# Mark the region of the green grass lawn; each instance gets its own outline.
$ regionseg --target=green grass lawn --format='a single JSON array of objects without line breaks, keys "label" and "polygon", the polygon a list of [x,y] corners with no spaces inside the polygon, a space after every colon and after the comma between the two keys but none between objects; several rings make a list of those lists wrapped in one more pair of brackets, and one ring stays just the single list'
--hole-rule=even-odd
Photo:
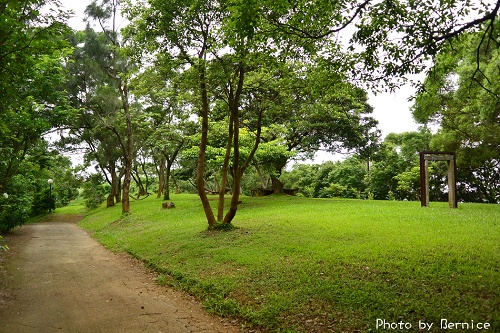
[{"label": "green grass lawn", "polygon": [[460,204],[458,209],[449,209],[447,203],[433,203],[427,208],[421,208],[419,202],[413,202],[311,199],[285,196],[254,198],[244,197],[237,214],[232,231],[209,232],[198,197],[193,195],[174,195],[176,209],[161,210],[161,200],[153,198],[132,202],[132,215],[120,220],[121,207],[101,208],[88,214],[80,224],[113,251],[126,251],[143,260],[161,274],[159,281],[188,291],[200,299],[208,310],[223,315],[237,317],[264,330],[279,332],[363,332],[377,329],[377,319],[390,323],[402,321],[413,327],[407,331],[418,331],[419,321],[433,324],[433,332],[438,332],[442,318],[452,322],[489,322],[491,331],[500,331],[500,205]]}]

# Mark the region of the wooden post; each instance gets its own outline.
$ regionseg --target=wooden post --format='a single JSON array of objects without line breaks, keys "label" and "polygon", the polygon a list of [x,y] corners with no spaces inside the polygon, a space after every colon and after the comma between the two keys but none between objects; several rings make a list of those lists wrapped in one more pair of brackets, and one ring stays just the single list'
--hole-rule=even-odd
[{"label": "wooden post", "polygon": [[449,207],[452,208],[457,208],[457,203],[456,182],[455,178],[456,172],[456,170],[455,155],[453,155],[453,158],[449,160],[448,167],[448,191]]},{"label": "wooden post", "polygon": [[425,182],[425,187],[426,197],[425,206],[427,207],[429,206],[430,196],[430,188],[429,175],[428,164],[428,160],[425,160]]},{"label": "wooden post", "polygon": [[448,199],[450,208],[457,208],[458,204],[458,200],[456,186],[456,156],[454,152],[431,152],[425,151],[420,153],[420,174],[421,196],[421,206],[424,207],[429,206],[429,184],[428,161],[448,161],[448,192],[449,190]]},{"label": "wooden post", "polygon": [[420,156],[420,185],[421,191],[420,189],[421,195],[421,207],[423,207],[427,206],[426,201],[427,203],[427,193],[426,174],[425,172],[426,168],[425,157],[425,153],[421,151]]}]

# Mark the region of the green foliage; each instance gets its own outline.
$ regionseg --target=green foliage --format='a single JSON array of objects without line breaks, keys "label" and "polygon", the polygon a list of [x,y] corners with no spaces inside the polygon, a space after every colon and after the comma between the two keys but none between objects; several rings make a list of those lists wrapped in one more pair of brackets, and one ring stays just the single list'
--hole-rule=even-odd
[{"label": "green foliage", "polygon": [[50,189],[45,187],[46,188],[34,194],[31,211],[33,216],[39,215],[43,213],[48,211],[55,210],[56,206],[56,197],[55,193],[51,193]]},{"label": "green foliage", "polygon": [[[398,181],[398,185],[396,189],[402,193],[407,193],[403,199],[414,200],[419,200],[420,178],[420,169],[419,165],[411,168],[411,170],[402,172],[393,178]],[[429,174],[433,174],[433,169],[429,167]]]},{"label": "green foliage", "polygon": [[0,105],[0,193],[5,191],[12,177],[18,173],[25,158],[33,147],[38,145],[42,134],[65,120],[71,110],[68,106],[62,86],[65,78],[65,71],[63,65],[71,48],[65,39],[68,29],[62,22],[67,18],[67,13],[54,7],[52,11],[46,11],[44,7],[46,1],[30,0],[22,2],[3,2],[0,6],[0,29],[2,36],[0,43]]},{"label": "green foliage", "polygon": [[421,320],[438,323],[441,318],[459,321],[470,318],[476,321],[489,321],[495,328],[499,317],[498,302],[500,277],[495,265],[498,247],[500,209],[499,205],[461,204],[457,210],[450,210],[445,202],[423,209],[415,202],[338,199],[313,199],[279,196],[243,199],[236,228],[228,232],[208,232],[203,224],[204,215],[197,195],[177,195],[172,198],[176,204],[176,210],[161,210],[161,199],[150,198],[133,203],[134,214],[118,221],[121,213],[119,208],[99,209],[88,215],[80,225],[92,231],[97,238],[112,250],[131,253],[162,274],[162,282],[185,290],[194,295],[212,312],[234,316],[257,327],[251,328],[269,331],[288,330],[298,332],[311,332],[321,326],[329,331],[350,332],[375,330],[375,318],[416,323]]},{"label": "green foliage", "polygon": [[[384,200],[389,198],[401,200],[405,199],[412,200],[418,200],[420,193],[419,183],[416,179],[419,165],[419,152],[429,150],[429,147],[432,135],[429,131],[423,128],[418,132],[407,132],[398,134],[392,133],[387,136],[381,146],[381,150],[374,155],[369,178],[370,186],[370,190],[375,199]],[[441,179],[442,174],[438,173],[431,184],[432,189],[440,188],[441,184],[436,182]],[[439,199],[432,195],[432,200],[437,200]]]},{"label": "green foliage", "polygon": [[103,182],[102,176],[98,175],[99,174],[94,174],[89,177],[83,184],[83,189],[82,196],[84,200],[85,207],[89,209],[95,209],[101,205],[105,199],[105,194],[109,192],[109,186],[104,185]]},{"label": "green foliage", "polygon": [[68,13],[63,10],[57,4],[51,3],[51,10],[47,10],[48,1],[29,0],[21,2],[11,1],[0,3],[0,30],[2,34],[0,41],[0,74],[2,78],[0,82],[0,193],[6,193],[9,198],[3,198],[0,207],[0,231],[5,232],[23,223],[32,215],[46,210],[51,203],[46,192],[47,184],[39,186],[38,179],[47,179],[53,176],[47,170],[51,168],[52,162],[48,147],[42,137],[47,131],[64,123],[70,118],[73,111],[68,102],[63,87],[66,76],[65,66],[68,62],[68,56],[71,52],[71,47],[66,38],[70,30],[64,23],[68,17]]},{"label": "green foliage", "polygon": [[10,230],[24,223],[31,215],[33,196],[31,178],[19,174],[14,176],[11,178],[5,193],[8,193],[8,198],[0,197],[0,233],[8,232]]},{"label": "green foliage", "polygon": [[301,164],[295,165],[291,171],[286,173],[282,177],[286,187],[299,189],[300,193],[306,197],[327,198],[331,198],[335,197],[342,198],[367,198],[368,183],[364,180],[367,175],[366,164],[365,162],[356,157],[351,157],[343,161],[334,162],[326,162],[322,164],[309,166]]},{"label": "green foliage", "polygon": [[[451,44],[436,55],[433,66],[427,74],[423,89],[418,94],[412,109],[415,119],[424,124],[435,124],[441,127],[431,143],[432,148],[436,150],[453,151],[457,152],[458,186],[459,197],[469,201],[474,201],[496,203],[500,202],[500,168],[500,152],[498,148],[500,144],[500,91],[498,66],[500,59],[497,44],[487,42],[486,36],[497,39],[500,24],[497,20],[493,26],[484,26],[482,30],[464,35],[453,40]],[[480,45],[479,50],[474,50],[474,45]]]},{"label": "green foliage", "polygon": [[[381,145],[380,150],[367,159],[363,153],[349,157],[342,161],[335,162],[326,162],[320,165],[308,165],[298,164],[294,165],[292,170],[283,174],[282,179],[286,187],[299,189],[301,195],[308,197],[325,198],[337,197],[388,200],[419,200],[420,194],[419,151],[428,150],[432,136],[429,131],[423,129],[418,132],[409,132],[398,134],[392,133],[387,136]],[[447,169],[443,169],[443,164],[430,162],[431,184],[431,200],[440,201],[447,200],[442,190]]]}]

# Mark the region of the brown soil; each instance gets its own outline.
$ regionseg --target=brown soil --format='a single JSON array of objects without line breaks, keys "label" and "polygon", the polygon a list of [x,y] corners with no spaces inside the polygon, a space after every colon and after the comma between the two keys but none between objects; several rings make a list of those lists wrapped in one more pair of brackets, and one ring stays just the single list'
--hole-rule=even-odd
[{"label": "brown soil", "polygon": [[77,217],[54,215],[53,221],[22,226],[5,237],[9,252],[0,251],[0,333],[29,333],[80,332],[85,333],[104,332],[108,333],[163,332],[238,332],[237,323],[208,315],[195,300],[177,291],[158,286],[155,281],[155,276],[145,270],[143,266],[135,260],[127,256],[109,252],[75,224]]}]

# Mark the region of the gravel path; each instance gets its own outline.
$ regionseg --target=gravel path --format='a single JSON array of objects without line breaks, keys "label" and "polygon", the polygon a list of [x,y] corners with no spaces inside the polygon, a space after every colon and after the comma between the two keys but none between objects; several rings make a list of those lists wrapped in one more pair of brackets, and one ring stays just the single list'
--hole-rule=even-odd
[{"label": "gravel path", "polygon": [[10,250],[6,253],[0,253],[0,270],[4,270],[0,274],[0,333],[52,333],[56,332],[85,333],[104,332],[108,333],[161,332],[177,333],[186,332],[239,332],[236,324],[211,316],[203,311],[198,303],[181,293],[156,285],[154,276],[146,272],[142,266],[126,256],[111,253],[72,222],[47,222],[37,224],[27,225],[15,230],[6,237]]}]

